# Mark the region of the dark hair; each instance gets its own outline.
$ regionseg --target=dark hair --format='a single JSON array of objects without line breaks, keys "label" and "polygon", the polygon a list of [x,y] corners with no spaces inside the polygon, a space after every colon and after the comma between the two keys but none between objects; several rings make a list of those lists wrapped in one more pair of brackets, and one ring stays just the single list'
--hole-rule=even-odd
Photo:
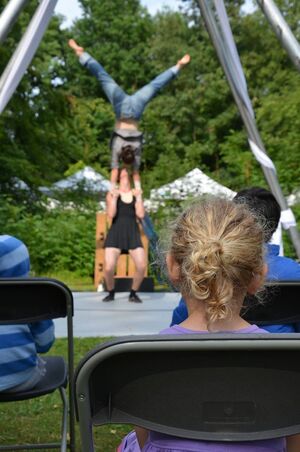
[{"label": "dark hair", "polygon": [[134,162],[135,156],[135,152],[134,148],[130,145],[124,145],[121,150],[120,159],[126,164],[131,164]]},{"label": "dark hair", "polygon": [[240,204],[246,204],[253,213],[257,214],[259,219],[261,219],[264,224],[265,228],[265,241],[269,242],[278,225],[280,219],[281,211],[280,207],[276,199],[273,194],[269,191],[263,188],[257,187],[251,187],[251,188],[240,190],[233,199],[234,202]]}]

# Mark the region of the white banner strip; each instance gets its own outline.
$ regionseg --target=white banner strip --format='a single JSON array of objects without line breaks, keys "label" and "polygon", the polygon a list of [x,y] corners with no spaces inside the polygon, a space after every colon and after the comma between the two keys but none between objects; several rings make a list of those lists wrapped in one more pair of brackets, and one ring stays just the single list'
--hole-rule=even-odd
[{"label": "white banner strip", "polygon": [[8,69],[3,72],[0,82],[1,84],[0,101],[0,113],[2,113],[18,85],[31,61],[46,30],[56,4],[58,0],[42,0],[35,13],[28,27],[8,65]]},{"label": "white banner strip", "polygon": [[281,210],[281,214],[280,221],[284,229],[286,230],[297,225],[296,222],[295,217],[291,209],[290,208],[282,211]]},{"label": "white banner strip", "polygon": [[250,114],[254,119],[254,113],[249,95],[248,93],[247,84],[241,63],[234,39],[223,0],[214,0],[214,4],[219,18],[219,22],[225,43],[227,45],[232,61],[232,68],[239,85],[241,89],[241,93],[244,102]]},{"label": "white banner strip", "polygon": [[265,167],[270,168],[268,169],[273,169],[276,174],[276,169],[273,162],[272,161],[267,154],[263,151],[250,139],[248,139],[249,144],[252,151],[256,159],[259,163]]}]

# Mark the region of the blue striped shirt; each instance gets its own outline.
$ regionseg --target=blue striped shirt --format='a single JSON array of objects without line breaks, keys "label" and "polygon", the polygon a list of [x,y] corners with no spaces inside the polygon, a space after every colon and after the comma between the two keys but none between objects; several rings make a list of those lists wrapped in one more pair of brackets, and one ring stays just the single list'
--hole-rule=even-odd
[{"label": "blue striped shirt", "polygon": [[[28,380],[34,375],[37,365],[37,354],[47,352],[51,347],[54,341],[54,325],[52,320],[47,320],[28,324],[4,325],[0,325],[0,391],[6,390],[23,383]],[[26,246],[19,239],[6,235],[0,235],[0,278],[21,277],[27,277],[30,269],[30,263],[29,254]],[[7,302],[3,299],[2,302]]]}]

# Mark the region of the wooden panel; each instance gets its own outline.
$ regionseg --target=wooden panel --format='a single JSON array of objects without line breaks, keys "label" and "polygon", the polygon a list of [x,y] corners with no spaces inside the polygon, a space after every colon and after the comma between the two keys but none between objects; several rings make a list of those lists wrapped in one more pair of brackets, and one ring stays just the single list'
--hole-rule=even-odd
[{"label": "wooden panel", "polygon": [[118,260],[115,275],[119,277],[126,277],[127,275],[127,255],[123,255],[125,254],[121,255],[120,256]]},{"label": "wooden panel", "polygon": [[106,228],[107,230],[106,221],[106,214],[104,213],[97,212],[96,217],[96,246],[95,255],[94,278],[94,284],[96,288],[101,283],[102,283],[104,275],[104,242],[106,235]]},{"label": "wooden panel", "polygon": [[146,266],[145,275],[144,275],[145,277],[148,276],[148,255],[149,241],[145,234],[143,229],[140,223],[139,226],[141,234],[141,239],[145,252],[147,265]]},{"label": "wooden panel", "polygon": [[128,277],[132,278],[134,274],[135,270],[135,265],[133,260],[129,255],[128,257]]}]

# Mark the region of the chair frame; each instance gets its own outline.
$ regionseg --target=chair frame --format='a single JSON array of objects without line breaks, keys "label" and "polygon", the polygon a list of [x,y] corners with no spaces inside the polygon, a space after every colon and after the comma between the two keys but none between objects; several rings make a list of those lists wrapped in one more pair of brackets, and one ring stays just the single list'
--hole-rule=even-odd
[{"label": "chair frame", "polygon": [[[12,450],[59,449],[63,452],[68,448],[73,452],[75,448],[74,390],[73,389],[74,371],[73,321],[74,310],[72,293],[68,287],[58,280],[47,278],[0,278],[0,292],[2,300],[9,294],[10,298],[9,306],[11,307],[15,297],[17,302],[22,291],[28,295],[32,291],[37,291],[35,294],[36,299],[40,298],[39,312],[31,312],[29,307],[24,302],[24,307],[17,306],[16,311],[19,317],[15,320],[8,308],[7,312],[5,306],[1,306],[0,317],[0,325],[16,323],[30,323],[35,321],[67,317],[68,361],[69,407],[65,388],[61,386],[56,387],[60,392],[63,408],[61,427],[61,442],[57,443],[20,444],[8,445],[1,445],[0,450]],[[39,396],[39,394],[30,395],[31,390],[34,394],[34,389],[21,393],[22,397],[18,399],[18,393],[0,393],[0,402],[6,402],[19,401]],[[43,292],[50,298],[52,293],[60,294],[59,300],[54,300],[57,304],[52,307],[48,298],[43,306]],[[68,412],[69,410],[69,443],[67,436]],[[53,358],[45,356],[45,360]],[[21,312],[23,308],[25,312]]]},{"label": "chair frame", "polygon": [[245,298],[244,307],[242,311],[242,317],[250,323],[254,323],[262,327],[265,325],[286,324],[290,324],[300,322],[300,305],[299,301],[300,291],[300,281],[268,281],[265,283],[264,290],[261,295],[248,296]]},{"label": "chair frame", "polygon": [[[147,429],[179,437],[198,440],[227,441],[261,440],[292,435],[300,432],[300,414],[296,415],[297,422],[282,426],[279,406],[271,415],[272,417],[266,430],[261,430],[259,425],[252,428],[246,423],[244,429],[242,421],[237,430],[229,431],[223,429],[209,430],[177,426],[177,413],[171,412],[172,422],[168,423],[161,419],[161,411],[152,399],[151,383],[145,390],[146,398],[138,401],[141,417],[137,414],[136,405],[131,409],[131,394],[141,394],[140,390],[146,380],[157,374],[160,389],[163,395],[172,391],[167,384],[160,386],[162,371],[161,363],[170,360],[170,372],[176,372],[179,360],[188,353],[197,353],[197,361],[202,362],[211,361],[210,355],[215,353],[226,355],[225,366],[222,370],[218,383],[222,386],[223,376],[232,375],[232,369],[226,367],[228,358],[234,353],[245,360],[250,351],[254,365],[257,358],[263,371],[264,358],[271,353],[282,358],[287,353],[293,353],[298,356],[300,351],[300,334],[211,334],[207,335],[165,335],[124,337],[99,346],[90,352],[77,367],[75,374],[75,393],[77,418],[80,425],[82,452],[93,452],[95,448],[93,437],[93,426],[111,423],[127,423],[141,426]],[[125,379],[123,372],[117,372],[118,364],[120,369],[124,363],[135,367]],[[180,406],[180,416],[185,422],[190,408]],[[296,403],[294,398],[287,400],[289,410],[294,410],[294,406],[300,399],[300,394]],[[151,416],[147,418],[143,408],[150,405]],[[179,392],[171,394],[165,403],[177,397]],[[300,362],[296,370],[292,369],[298,378],[300,375]],[[264,393],[266,386],[265,382],[261,382],[260,393]],[[193,423],[200,409],[197,405],[197,411],[192,413]],[[93,372],[98,376],[96,382],[93,386]],[[234,401],[235,385],[230,395]],[[95,401],[95,390],[101,399]],[[194,360],[191,368],[197,367]],[[122,401],[119,406],[120,392]],[[201,353],[206,359],[201,360]],[[251,371],[258,371],[254,366]],[[97,411],[98,404],[102,407]],[[191,384],[191,379],[185,379]],[[288,386],[287,391],[292,390]],[[172,424],[176,419],[176,425]]]}]

